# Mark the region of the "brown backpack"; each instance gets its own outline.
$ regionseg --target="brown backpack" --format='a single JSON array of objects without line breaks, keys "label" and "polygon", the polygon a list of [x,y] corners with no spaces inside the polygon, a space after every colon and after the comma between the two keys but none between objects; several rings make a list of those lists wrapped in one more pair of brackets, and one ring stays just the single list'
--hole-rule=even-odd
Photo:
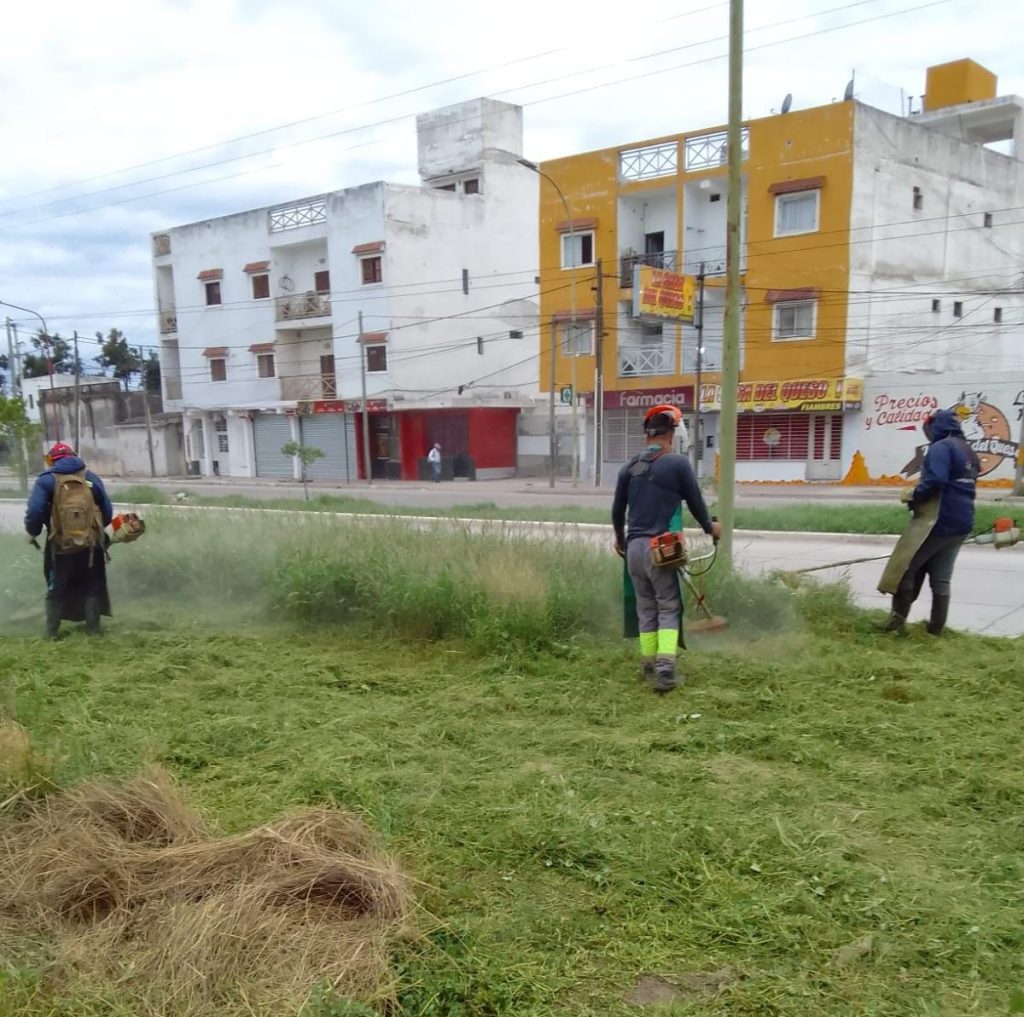
[{"label": "brown backpack", "polygon": [[86,479],[86,470],[68,474],[53,474],[55,482],[51,515],[50,538],[56,553],[70,553],[95,547],[99,543],[102,527],[100,513],[93,496],[92,484]]}]

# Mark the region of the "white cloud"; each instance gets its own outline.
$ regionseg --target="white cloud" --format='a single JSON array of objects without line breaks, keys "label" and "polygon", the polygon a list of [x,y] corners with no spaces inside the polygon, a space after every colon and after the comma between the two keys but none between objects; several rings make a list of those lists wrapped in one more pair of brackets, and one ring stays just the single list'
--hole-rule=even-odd
[{"label": "white cloud", "polygon": [[[726,112],[726,2],[655,0],[634,8],[617,0],[523,0],[508,8],[461,0],[431,5],[405,0],[358,4],[313,0],[115,0],[99,5],[53,0],[45,5],[18,4],[5,13],[5,53],[0,65],[0,90],[7,96],[0,136],[0,298],[46,310],[68,328],[116,325],[130,311],[137,341],[152,340],[148,232],[164,227],[375,179],[415,179],[414,114],[483,93],[525,105],[527,154],[536,160],[724,122]],[[927,65],[969,55],[1001,73],[1000,92],[1024,92],[1024,73],[1012,41],[1024,33],[1024,9],[998,0],[956,0],[884,20],[852,23],[922,5],[926,0],[860,0],[840,9],[840,2],[747,0],[746,116],[764,116],[792,91],[797,109],[841,97],[851,70],[856,69],[860,96],[895,111],[901,93],[920,95]],[[228,144],[231,139],[312,117],[315,121]],[[127,175],[92,177],[159,159]],[[220,160],[224,164],[190,173],[183,170]],[[614,87],[582,90],[622,78]],[[835,10],[793,22],[801,14]]]}]

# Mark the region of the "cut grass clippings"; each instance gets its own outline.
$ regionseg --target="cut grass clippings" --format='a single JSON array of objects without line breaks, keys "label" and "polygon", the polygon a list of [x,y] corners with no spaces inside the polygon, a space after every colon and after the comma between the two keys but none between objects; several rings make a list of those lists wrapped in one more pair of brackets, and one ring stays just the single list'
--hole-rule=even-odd
[{"label": "cut grass clippings", "polygon": [[[228,834],[240,833],[297,808],[338,808],[359,814],[419,884],[418,938],[397,944],[391,957],[401,1015],[583,1017],[637,1014],[625,998],[655,983],[676,993],[664,1014],[694,1016],[927,1017],[1004,1014],[1021,980],[1023,868],[1019,642],[958,636],[933,641],[914,627],[906,639],[875,635],[861,614],[838,602],[804,599],[790,631],[758,638],[740,631],[683,657],[690,685],[665,699],[654,697],[636,680],[633,650],[607,637],[525,652],[483,653],[459,640],[416,642],[325,625],[301,630],[264,623],[231,633],[200,628],[138,631],[116,621],[102,643],[74,633],[57,645],[17,636],[0,641],[0,709],[24,726],[62,788],[98,774],[125,779],[154,763],[170,770],[196,807]],[[128,988],[114,980],[54,982],[50,939],[32,948],[5,938],[0,949],[3,1017],[123,1017],[140,1012]],[[327,995],[305,1015],[363,1013]],[[252,1012],[238,1001],[221,1007],[225,1017]]]},{"label": "cut grass clippings", "polygon": [[[1021,983],[1024,799],[1019,724],[1021,641],[959,636],[933,640],[914,625],[907,638],[877,635],[840,587],[754,582],[713,573],[712,608],[730,615],[731,632],[695,644],[681,664],[691,684],[661,699],[638,682],[633,648],[619,641],[621,564],[604,549],[519,538],[495,526],[488,541],[426,524],[325,522],[312,516],[287,521],[255,512],[233,520],[153,510],[144,540],[111,550],[115,615],[103,640],[89,640],[74,626],[58,645],[36,640],[42,582],[38,555],[13,536],[2,539],[0,701],[10,765],[0,768],[0,800],[8,811],[89,778],[131,779],[153,764],[167,769],[223,834],[240,836],[298,808],[339,809],[359,816],[420,887],[415,937],[394,942],[390,961],[399,1013],[421,1017],[603,1017],[637,1012],[626,1000],[662,992],[672,1016],[955,1017],[1004,1014]],[[53,933],[0,941],[0,1017],[124,1017],[142,1012],[128,971],[60,965]],[[367,1011],[320,982],[301,1017],[352,1017]],[[216,1005],[225,1017],[254,1013],[248,994],[228,986]],[[172,1003],[153,985],[166,1017],[202,1012]]]}]

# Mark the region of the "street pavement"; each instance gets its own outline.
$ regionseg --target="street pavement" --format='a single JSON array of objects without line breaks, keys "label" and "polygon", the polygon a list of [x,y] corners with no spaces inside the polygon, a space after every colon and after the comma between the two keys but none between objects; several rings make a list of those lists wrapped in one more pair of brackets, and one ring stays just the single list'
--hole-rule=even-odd
[{"label": "street pavement", "polygon": [[[995,636],[1024,636],[1024,542],[1012,548],[997,551],[988,546],[966,545],[958,561],[954,581],[950,627]],[[749,574],[801,569],[864,558],[877,558],[889,555],[896,537],[868,537],[857,535],[789,533],[757,531],[737,531],[733,542],[737,566]],[[516,533],[580,540],[610,548],[610,527],[601,525],[511,522],[461,521],[449,523],[477,530],[499,526]],[[866,607],[886,608],[889,600],[874,589],[885,562],[873,561],[827,568],[812,574],[824,581],[847,581],[858,603]],[[20,531],[24,508],[19,501],[0,501],[0,530]],[[911,622],[926,617],[930,600],[926,591],[912,612]],[[436,526],[438,519],[409,518],[409,525]],[[191,507],[178,511],[199,512],[230,512],[234,509]],[[339,523],[353,517],[337,516]]]}]

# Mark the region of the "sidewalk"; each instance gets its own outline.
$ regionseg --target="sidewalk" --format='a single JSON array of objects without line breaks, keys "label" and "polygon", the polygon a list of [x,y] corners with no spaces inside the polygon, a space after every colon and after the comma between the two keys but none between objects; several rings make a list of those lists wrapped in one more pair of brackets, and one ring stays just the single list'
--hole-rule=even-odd
[{"label": "sidewalk", "polygon": [[[374,493],[392,496],[398,492],[430,494],[439,498],[449,495],[461,503],[468,494],[475,501],[489,501],[500,495],[527,495],[568,505],[592,505],[596,499],[605,504],[614,492],[615,477],[607,478],[599,489],[582,480],[575,487],[569,479],[557,478],[553,487],[545,477],[514,477],[504,479],[477,481],[458,479],[437,485],[421,481],[374,480],[371,484],[361,480],[347,484],[333,481],[309,482],[310,494],[346,495],[373,499]],[[747,504],[775,501],[786,503],[816,502],[893,504],[898,500],[900,488],[889,486],[850,486],[826,483],[802,484],[737,484],[737,502]],[[302,485],[298,481],[262,478],[118,477],[108,479],[108,485],[115,489],[136,486],[170,487],[176,490],[240,493],[249,488],[267,492],[256,496],[279,498],[302,492]],[[1024,498],[1014,498],[1008,489],[981,488],[978,492],[978,501],[1024,503]],[[713,487],[704,491],[706,498],[715,499]]]}]

